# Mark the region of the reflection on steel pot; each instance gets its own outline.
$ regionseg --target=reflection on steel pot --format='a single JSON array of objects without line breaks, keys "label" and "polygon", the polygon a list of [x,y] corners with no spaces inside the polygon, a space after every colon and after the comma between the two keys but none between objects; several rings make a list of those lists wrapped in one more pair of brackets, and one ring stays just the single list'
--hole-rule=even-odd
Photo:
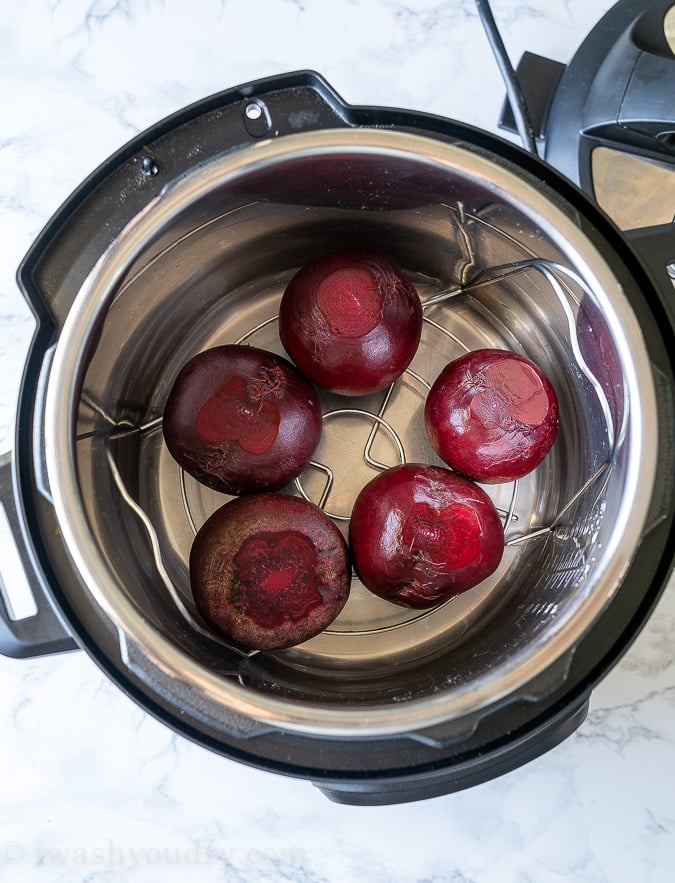
[{"label": "reflection on steel pot", "polygon": [[[334,799],[367,804],[414,799],[467,787],[525,762],[563,739],[583,719],[591,689],[640,629],[671,568],[674,500],[661,471],[673,455],[673,329],[666,319],[667,274],[650,276],[615,229],[583,194],[544,163],[495,137],[451,121],[409,112],[348,106],[315,74],[298,72],[214,96],[167,119],[126,146],[80,187],[40,236],[21,267],[20,281],[40,320],[24,374],[14,457],[3,469],[3,497],[16,506],[15,529],[33,578],[40,613],[29,622],[5,617],[3,650],[21,656],[81,646],[142,706],[190,738],[236,760],[313,781]],[[228,646],[201,619],[190,593],[187,563],[194,532],[226,498],[182,473],[161,440],[162,407],[179,369],[191,356],[210,346],[241,341],[282,354],[276,319],[280,294],[299,267],[330,249],[370,248],[396,259],[419,290],[424,308],[423,336],[416,356],[398,381],[382,392],[356,399],[321,392],[324,432],[312,462],[288,490],[319,503],[345,533],[354,496],[379,470],[403,462],[437,462],[424,432],[425,393],[446,362],[483,346],[511,349],[535,361],[551,380],[560,400],[560,434],[546,460],[525,479],[488,488],[503,521],[507,547],[499,568],[479,586],[433,610],[408,609],[385,602],[354,582],[348,604],[327,630],[304,644],[282,651],[247,655]],[[602,340],[611,359],[589,358],[588,340]],[[246,110],[253,102],[263,110],[255,121]]]}]

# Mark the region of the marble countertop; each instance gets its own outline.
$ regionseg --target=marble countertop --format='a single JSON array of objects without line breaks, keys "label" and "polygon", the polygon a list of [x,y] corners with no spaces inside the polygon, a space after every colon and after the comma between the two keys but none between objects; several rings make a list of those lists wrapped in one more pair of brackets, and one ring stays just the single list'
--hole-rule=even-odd
[{"label": "marble countertop", "polygon": [[[675,585],[671,582],[645,630],[594,694],[587,722],[561,745],[520,770],[466,791],[413,804],[366,809],[331,804],[310,784],[251,769],[209,753],[156,721],[120,692],[83,652],[24,661],[0,659],[0,880],[64,883],[201,881],[447,881],[451,883],[671,883],[675,857]],[[320,71],[347,102],[404,107],[441,114],[496,132],[504,90],[472,0],[235,0],[4,0],[0,28],[0,450],[11,448],[16,394],[33,322],[14,281],[16,267],[37,234],[62,201],[93,168],[138,132],[169,113],[217,90],[266,75],[304,68]],[[567,63],[589,29],[612,4],[607,0],[494,0],[493,9],[514,62],[526,48]]]}]

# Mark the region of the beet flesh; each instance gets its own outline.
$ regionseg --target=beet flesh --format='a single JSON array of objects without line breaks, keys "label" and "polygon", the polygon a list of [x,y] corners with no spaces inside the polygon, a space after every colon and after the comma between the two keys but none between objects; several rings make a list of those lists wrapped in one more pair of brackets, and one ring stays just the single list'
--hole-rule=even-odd
[{"label": "beet flesh", "polygon": [[316,391],[288,360],[270,352],[249,346],[232,344],[212,348],[199,353],[182,368],[168,396],[163,415],[163,433],[169,452],[188,473],[205,485],[218,491],[234,495],[280,489],[304,470],[319,442],[322,426],[320,405]]},{"label": "beet flesh", "polygon": [[202,616],[218,632],[243,649],[268,650],[285,648],[305,641],[322,631],[335,619],[348,599],[351,577],[348,548],[342,534],[318,507],[300,498],[282,493],[262,493],[231,500],[218,509],[198,531],[190,552],[190,579],[194,600]]},{"label": "beet flesh", "polygon": [[442,460],[458,473],[483,483],[507,482],[525,476],[540,464],[553,446],[557,434],[558,402],[553,386],[544,373],[531,360],[512,352],[496,349],[480,349],[468,353],[445,366],[432,386],[425,403],[425,426],[431,445]]},{"label": "beet flesh", "polygon": [[442,467],[423,464],[405,464],[384,471],[365,486],[357,497],[350,520],[349,539],[354,567],[363,584],[376,595],[403,606],[415,608],[428,608],[439,604],[477,585],[496,570],[503,555],[504,539],[502,522],[490,498],[478,485]]},{"label": "beet flesh", "polygon": [[397,264],[385,256],[368,251],[344,250],[326,255],[307,264],[296,273],[285,289],[279,309],[279,334],[284,347],[299,369],[318,386],[343,395],[362,395],[377,391],[389,385],[407,368],[418,347],[422,329],[422,306],[416,290]]}]

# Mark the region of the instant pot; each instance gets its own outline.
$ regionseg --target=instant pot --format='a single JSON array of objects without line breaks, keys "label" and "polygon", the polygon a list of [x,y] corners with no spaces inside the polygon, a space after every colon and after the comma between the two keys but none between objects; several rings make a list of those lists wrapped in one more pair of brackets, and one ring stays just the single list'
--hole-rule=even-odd
[{"label": "instant pot", "polygon": [[[233,760],[313,782],[333,800],[356,804],[395,803],[460,790],[512,770],[560,742],[583,722],[592,689],[619,658],[646,621],[673,566],[675,499],[673,484],[675,446],[673,288],[668,272],[675,250],[663,252],[664,229],[642,229],[637,246],[576,186],[541,159],[499,138],[452,120],[391,108],[349,106],[316,73],[298,72],[242,85],[191,105],[139,135],[96,170],[61,207],[26,255],[17,278],[38,322],[22,377],[14,451],[1,460],[2,498],[36,600],[36,614],[17,620],[0,594],[2,653],[23,658],[81,648],[141,707],[186,737]],[[322,392],[323,436],[312,463],[288,490],[316,502],[346,531],[351,503],[365,481],[399,462],[437,462],[425,437],[423,415],[425,395],[446,361],[480,346],[510,348],[534,360],[554,383],[560,403],[559,439],[543,464],[523,480],[487,488],[503,520],[507,548],[498,571],[476,588],[430,612],[397,607],[368,593],[355,578],[345,610],[325,632],[300,646],[277,652],[245,653],[225,643],[200,617],[190,594],[187,561],[195,530],[227,498],[200,485],[181,471],[164,446],[161,429],[163,405],[179,369],[195,352],[224,342],[248,343],[282,353],[276,325],[279,299],[290,277],[305,262],[335,248],[363,246],[388,254],[404,267],[424,301],[424,331],[416,358],[395,385],[376,395],[347,399]]]}]

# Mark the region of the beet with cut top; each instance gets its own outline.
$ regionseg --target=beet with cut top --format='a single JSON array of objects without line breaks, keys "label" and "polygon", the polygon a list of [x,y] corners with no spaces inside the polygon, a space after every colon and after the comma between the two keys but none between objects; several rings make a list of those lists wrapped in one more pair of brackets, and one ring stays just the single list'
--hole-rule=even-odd
[{"label": "beet with cut top", "polygon": [[480,349],[468,353],[445,366],[432,386],[425,403],[425,424],[429,439],[438,456],[454,470],[474,480],[485,483],[507,482],[525,476],[540,464],[553,446],[557,433],[558,403],[553,386],[544,373],[531,360],[512,352],[496,349]]},{"label": "beet with cut top", "polygon": [[263,493],[231,500],[218,509],[198,531],[190,553],[190,580],[196,605],[203,617],[219,632],[241,648],[265,650],[288,647],[307,640],[325,629],[341,611],[348,598],[351,575],[347,545],[341,533],[324,513],[313,504],[289,494]]},{"label": "beet with cut top", "polygon": [[322,426],[320,405],[316,391],[288,360],[270,352],[249,346],[232,344],[212,348],[199,353],[182,368],[169,394],[163,416],[163,432],[168,449],[176,461],[191,475],[205,485],[218,491],[234,495],[281,488],[303,471],[319,442]]},{"label": "beet with cut top", "polygon": [[428,608],[439,604],[477,585],[496,570],[503,556],[504,542],[502,522],[489,496],[478,485],[442,467],[423,464],[406,464],[388,469],[369,482],[360,492],[353,507],[349,531],[350,545],[355,569],[363,584],[375,594],[400,605],[415,608]]},{"label": "beet with cut top", "polygon": [[422,328],[422,307],[417,291],[397,264],[385,256],[368,251],[346,250],[326,255],[305,265],[290,281],[283,295],[279,312],[279,332],[282,343],[298,368],[318,386],[345,395],[363,395],[383,389],[394,381],[407,368],[418,347]]}]

